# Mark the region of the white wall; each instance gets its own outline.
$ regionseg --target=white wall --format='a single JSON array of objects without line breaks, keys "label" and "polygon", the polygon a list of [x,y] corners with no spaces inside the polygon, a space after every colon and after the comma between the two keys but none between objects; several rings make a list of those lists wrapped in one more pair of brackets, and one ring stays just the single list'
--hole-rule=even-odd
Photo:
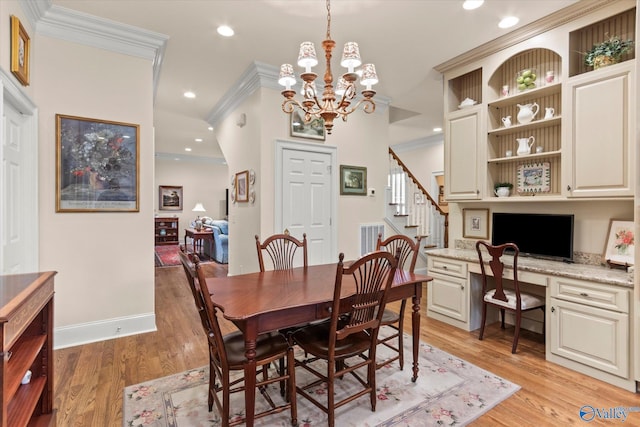
[{"label": "white wall", "polygon": [[[55,312],[56,346],[60,347],[155,329],[153,239],[154,186],[153,173],[154,168],[152,66],[150,61],[43,36],[32,35],[32,46],[37,46],[33,53],[32,82],[35,103],[39,106],[39,196],[40,240],[33,245],[39,248],[41,270],[58,270],[55,289],[56,308]],[[56,138],[55,117],[57,113],[76,116],[136,124],[140,125],[139,158],[139,212],[117,213],[55,213]]]},{"label": "white wall", "polygon": [[[282,230],[274,230],[275,140],[294,140],[314,144],[323,143],[289,137],[289,116],[281,111],[282,96],[278,91],[262,88],[255,93],[216,127],[216,136],[227,161],[230,175],[249,169],[254,169],[256,173],[255,191],[257,195],[255,204],[245,203],[236,203],[230,206],[229,273],[234,274],[258,270],[255,251],[254,235],[267,236]],[[389,144],[387,135],[388,111],[381,106],[376,113],[369,115],[359,111],[354,113],[348,118],[348,122],[336,121],[332,135],[327,135],[324,144],[337,146],[338,163],[368,167],[368,186],[382,190],[386,184],[388,169],[387,149]],[[348,196],[338,196],[338,218],[334,219],[338,227],[338,252],[344,252],[347,259],[359,257],[359,225],[363,223],[382,222],[384,211],[384,192],[378,191],[376,197]],[[236,119],[242,113],[246,114],[248,124],[241,128],[236,125]],[[337,181],[340,175],[336,170],[334,176]]]},{"label": "white wall", "polygon": [[[229,188],[228,171],[227,165],[214,162],[209,159],[189,158],[181,155],[180,160],[156,157],[155,161],[154,192],[154,212],[156,216],[166,216],[179,218],[179,232],[180,242],[184,243],[184,231],[197,216],[192,210],[196,203],[201,202],[207,211],[199,215],[222,220],[225,216],[225,189]],[[159,188],[161,186],[183,186],[183,211],[175,211],[159,210]]]}]

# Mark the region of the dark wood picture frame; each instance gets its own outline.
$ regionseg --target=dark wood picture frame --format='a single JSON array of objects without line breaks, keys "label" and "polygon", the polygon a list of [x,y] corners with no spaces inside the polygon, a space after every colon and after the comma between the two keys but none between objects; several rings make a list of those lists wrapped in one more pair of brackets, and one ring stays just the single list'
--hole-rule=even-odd
[{"label": "dark wood picture frame", "polygon": [[366,196],[367,192],[367,168],[358,166],[340,165],[340,195],[353,195]]},{"label": "dark wood picture frame", "polygon": [[160,185],[159,188],[159,210],[179,211],[183,210],[183,186],[164,186]]}]

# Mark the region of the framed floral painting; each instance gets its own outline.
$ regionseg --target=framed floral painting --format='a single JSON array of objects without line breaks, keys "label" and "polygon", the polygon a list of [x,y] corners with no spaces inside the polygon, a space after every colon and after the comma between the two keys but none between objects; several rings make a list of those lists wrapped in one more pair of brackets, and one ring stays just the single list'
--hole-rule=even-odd
[{"label": "framed floral painting", "polygon": [[634,222],[627,220],[620,220],[612,219],[610,222],[604,257],[605,261],[609,264],[614,264],[626,266],[634,265],[635,242],[634,229]]},{"label": "framed floral painting", "polygon": [[56,114],[56,212],[139,212],[139,125],[71,116]]}]

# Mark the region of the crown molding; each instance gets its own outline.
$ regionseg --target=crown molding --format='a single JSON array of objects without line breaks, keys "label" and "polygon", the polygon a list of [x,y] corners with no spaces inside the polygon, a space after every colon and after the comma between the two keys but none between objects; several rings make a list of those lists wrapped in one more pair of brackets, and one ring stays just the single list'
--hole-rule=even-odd
[{"label": "crown molding", "polygon": [[136,27],[54,5],[48,0],[38,0],[34,1],[23,1],[28,19],[34,20],[37,34],[64,40],[122,54],[141,58],[152,61],[153,67],[153,91],[155,96],[168,36]]},{"label": "crown molding", "polygon": [[441,132],[440,134],[433,135],[426,137],[416,139],[392,145],[390,147],[394,152],[399,153],[413,150],[430,146],[440,145],[444,145],[444,136]]},{"label": "crown molding", "polygon": [[528,40],[539,35],[572,21],[621,1],[622,0],[582,0],[547,16],[519,28],[493,40],[483,44],[467,52],[438,65],[434,69],[443,74],[453,69],[475,62],[502,50]]},{"label": "crown molding", "polygon": [[191,163],[201,163],[212,164],[227,165],[226,160],[223,158],[190,155],[160,152],[156,152],[154,156],[158,159],[184,162]]}]

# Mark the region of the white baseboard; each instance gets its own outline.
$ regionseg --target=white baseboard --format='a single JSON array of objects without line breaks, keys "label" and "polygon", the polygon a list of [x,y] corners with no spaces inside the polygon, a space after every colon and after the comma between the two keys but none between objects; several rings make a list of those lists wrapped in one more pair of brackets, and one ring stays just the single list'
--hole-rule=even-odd
[{"label": "white baseboard", "polygon": [[54,329],[54,349],[59,349],[111,339],[119,338],[127,336],[156,331],[155,313],[149,313],[134,316],[109,319],[101,321],[67,326]]}]

